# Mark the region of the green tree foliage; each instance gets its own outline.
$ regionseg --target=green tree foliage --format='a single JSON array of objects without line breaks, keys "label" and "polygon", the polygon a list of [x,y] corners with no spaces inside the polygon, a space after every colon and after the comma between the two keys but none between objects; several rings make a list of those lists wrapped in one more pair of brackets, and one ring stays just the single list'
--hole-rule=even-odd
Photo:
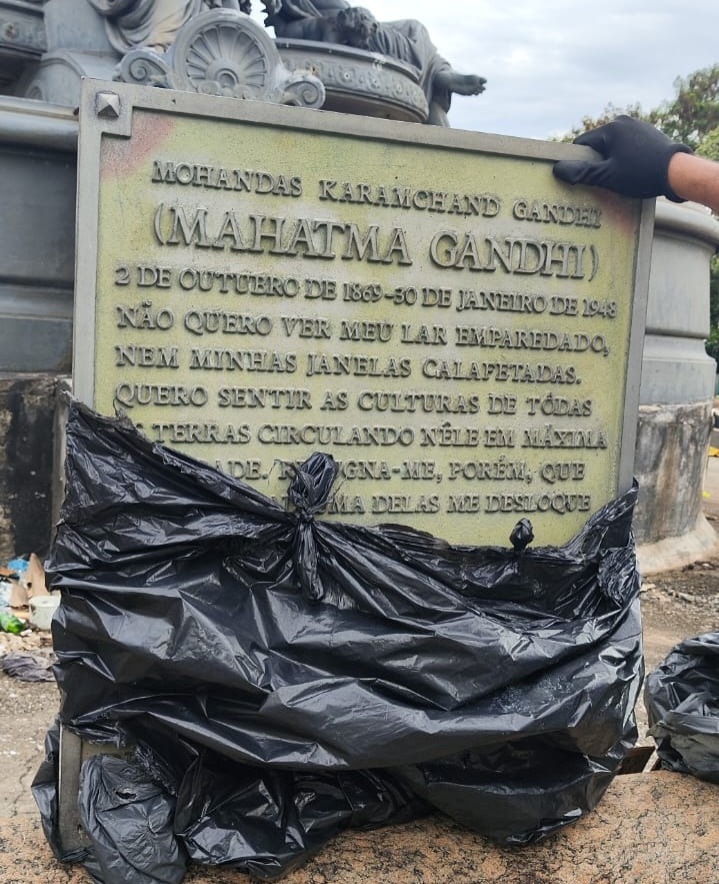
[{"label": "green tree foliage", "polygon": [[676,95],[673,101],[665,103],[648,115],[648,119],[670,138],[688,145],[696,150],[700,149],[705,139],[713,135],[715,139],[719,125],[719,63],[709,68],[701,69],[689,75],[686,79],[678,78],[675,82]]},{"label": "green tree foliage", "polygon": [[719,128],[716,128],[707,134],[701,141],[696,150],[697,154],[701,155],[711,160],[719,161]]},{"label": "green tree foliage", "polygon": [[635,118],[647,120],[649,115],[644,113],[640,104],[630,105],[624,108],[618,107],[611,103],[609,103],[599,117],[593,117],[587,116],[583,117],[581,123],[573,128],[570,132],[558,139],[564,142],[571,142],[579,135],[610,122],[618,116],[624,114]]},{"label": "green tree foliage", "polygon": [[674,83],[676,94],[673,100],[665,102],[657,108],[645,112],[639,103],[622,108],[609,103],[598,117],[585,116],[579,124],[560,140],[571,141],[578,135],[610,121],[621,113],[650,122],[672,139],[686,144],[703,155],[719,160],[719,64],[710,67],[696,71],[685,78],[678,77]]},{"label": "green tree foliage", "polygon": [[716,360],[719,368],[719,259],[715,256],[712,260],[710,282],[710,334],[706,341],[706,350],[709,356]]}]

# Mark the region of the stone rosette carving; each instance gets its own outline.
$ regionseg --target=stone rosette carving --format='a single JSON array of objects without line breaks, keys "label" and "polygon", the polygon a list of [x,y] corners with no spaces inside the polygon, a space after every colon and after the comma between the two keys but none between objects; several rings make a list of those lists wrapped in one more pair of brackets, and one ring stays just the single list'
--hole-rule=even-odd
[{"label": "stone rosette carving", "polygon": [[165,54],[143,46],[126,52],[118,66],[116,79],[126,82],[190,91],[207,94],[318,108],[325,102],[325,89],[320,79],[308,70],[290,70],[283,63],[272,39],[248,15],[227,9],[213,9],[196,15],[180,28],[173,43]]}]

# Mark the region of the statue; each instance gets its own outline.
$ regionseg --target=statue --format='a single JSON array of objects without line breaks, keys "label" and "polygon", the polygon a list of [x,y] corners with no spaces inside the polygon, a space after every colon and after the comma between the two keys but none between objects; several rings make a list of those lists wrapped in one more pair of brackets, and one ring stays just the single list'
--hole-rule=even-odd
[{"label": "statue", "polygon": [[[301,41],[359,49],[368,54],[363,60],[352,59],[352,64],[367,66],[355,81],[346,69],[332,71],[322,68],[323,81],[312,74],[316,60],[304,58],[297,66],[299,78],[285,69],[269,35],[249,17],[251,0],[88,0],[104,18],[109,42],[121,58],[115,77],[125,81],[225,95],[318,107],[335,84],[343,95],[351,94],[361,112],[367,112],[367,102],[378,101],[383,115],[385,107],[402,105],[416,120],[446,127],[452,93],[471,95],[482,93],[486,80],[478,75],[461,75],[438,53],[425,26],[412,19],[379,23],[368,9],[349,5],[348,0],[263,0],[266,13],[265,24],[273,26],[278,40]],[[272,56],[272,62],[259,63],[259,56]],[[340,72],[341,83],[331,82]]]},{"label": "statue", "polygon": [[204,10],[216,8],[229,8],[246,14],[250,14],[251,0],[89,0],[92,6],[105,18],[108,37],[114,49],[123,54],[133,49],[141,47],[163,53],[173,42],[178,32],[185,24]]},{"label": "statue", "polygon": [[478,75],[461,75],[438,53],[425,26],[414,20],[402,20],[390,22],[378,22],[369,10],[362,7],[352,7],[344,0],[263,0],[267,13],[265,24],[273,26],[278,37],[340,44],[374,52],[410,65],[419,72],[420,84],[425,94],[429,108],[428,123],[448,127],[447,113],[450,106],[452,93],[474,95],[484,91],[486,80]]},{"label": "statue", "polygon": [[308,70],[290,70],[284,66],[274,43],[265,29],[250,17],[251,0],[88,0],[105,19],[106,31],[110,43],[120,56],[113,75],[114,79],[126,82],[224,96],[316,108],[322,107],[326,97],[324,84]]}]

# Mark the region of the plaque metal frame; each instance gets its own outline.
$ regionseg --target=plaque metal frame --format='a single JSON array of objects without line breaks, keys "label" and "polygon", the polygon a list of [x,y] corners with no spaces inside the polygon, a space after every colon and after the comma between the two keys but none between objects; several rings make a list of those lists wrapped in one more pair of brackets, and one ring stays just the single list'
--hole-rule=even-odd
[{"label": "plaque metal frame", "polygon": [[[145,113],[179,121],[202,121],[210,132],[214,124],[268,128],[282,134],[284,145],[293,139],[302,152],[303,139],[348,139],[356,157],[365,149],[407,150],[416,161],[417,151],[426,151],[429,162],[434,151],[449,152],[458,164],[520,160],[528,176],[540,176],[547,193],[561,194],[562,199],[602,204],[624,224],[637,222],[627,236],[632,237],[629,272],[633,294],[629,310],[620,434],[611,470],[614,479],[607,500],[593,499],[591,511],[631,487],[632,480],[654,211],[654,201],[628,201],[604,191],[567,187],[552,179],[551,166],[557,160],[591,156],[589,149],[567,144],[529,140],[325,112],[116,83],[87,80],[83,83],[80,118],[74,366],[73,371],[75,396],[92,407],[97,407],[99,377],[103,371],[98,362],[97,344],[99,274],[103,258],[98,236],[103,178],[101,158],[104,139],[131,139],[137,113]],[[525,515],[541,524],[543,516],[517,510],[504,519],[498,533],[483,531],[482,511],[471,517],[475,527],[448,537],[451,543],[506,543],[507,525]],[[398,516],[385,519],[385,513],[364,520],[345,515],[339,517],[372,525],[391,520],[446,536],[436,521]],[[557,535],[538,532],[537,542],[559,543],[568,540],[591,513],[587,512]],[[548,236],[548,224],[527,224],[527,234]],[[288,168],[293,164],[286,156],[277,158]],[[611,395],[621,398],[622,390],[612,389]]]}]

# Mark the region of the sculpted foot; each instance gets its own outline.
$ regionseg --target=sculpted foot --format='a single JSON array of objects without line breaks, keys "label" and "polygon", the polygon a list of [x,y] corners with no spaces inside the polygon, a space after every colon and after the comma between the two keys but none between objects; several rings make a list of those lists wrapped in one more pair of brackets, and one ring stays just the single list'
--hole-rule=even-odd
[{"label": "sculpted foot", "polygon": [[448,85],[451,91],[461,95],[475,95],[483,92],[486,84],[486,79],[477,75],[462,75],[454,73],[449,77]]}]

